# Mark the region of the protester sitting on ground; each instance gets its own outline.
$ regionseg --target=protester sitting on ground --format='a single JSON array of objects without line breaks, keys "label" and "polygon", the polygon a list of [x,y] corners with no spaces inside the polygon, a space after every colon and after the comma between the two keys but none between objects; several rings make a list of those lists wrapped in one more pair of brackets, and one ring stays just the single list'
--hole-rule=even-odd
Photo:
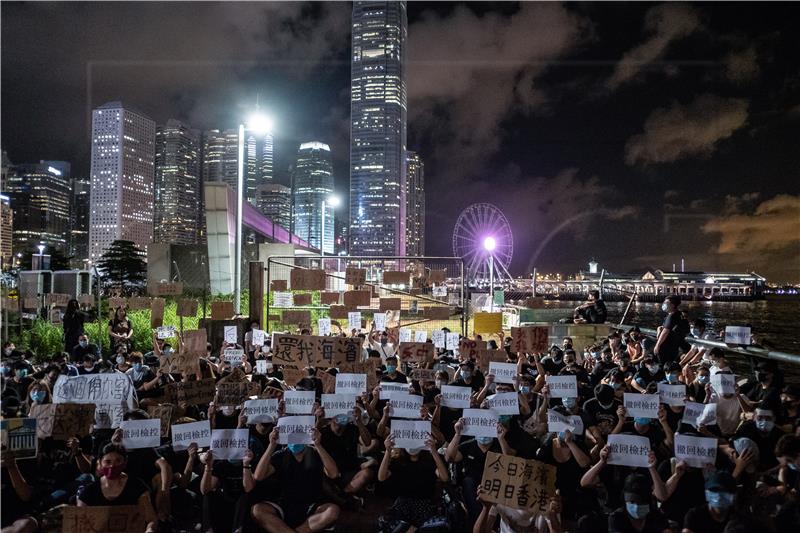
[{"label": "protester sitting on ground", "polygon": [[112,318],[109,322],[108,327],[108,331],[111,347],[116,350],[119,345],[124,345],[129,352],[131,347],[133,332],[132,322],[127,317],[127,310],[123,307],[117,307]]}]

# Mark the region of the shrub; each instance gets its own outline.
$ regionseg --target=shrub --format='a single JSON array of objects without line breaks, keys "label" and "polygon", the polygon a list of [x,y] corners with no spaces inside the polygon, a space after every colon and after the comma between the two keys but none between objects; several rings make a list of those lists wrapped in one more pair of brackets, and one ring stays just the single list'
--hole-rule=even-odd
[{"label": "shrub", "polygon": [[54,325],[43,319],[36,319],[31,326],[22,332],[22,347],[27,348],[33,351],[35,355],[34,360],[37,362],[43,362],[51,359],[54,354],[59,353],[64,350],[63,330],[62,326]]}]

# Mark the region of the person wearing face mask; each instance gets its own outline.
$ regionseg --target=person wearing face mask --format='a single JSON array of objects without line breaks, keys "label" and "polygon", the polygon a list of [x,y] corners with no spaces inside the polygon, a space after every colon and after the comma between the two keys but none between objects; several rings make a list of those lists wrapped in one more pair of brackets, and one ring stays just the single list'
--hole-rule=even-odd
[{"label": "person wearing face mask", "polygon": [[595,386],[601,382],[608,374],[612,370],[618,366],[613,361],[612,349],[607,346],[601,352],[599,361],[595,364],[590,376],[592,385]]},{"label": "person wearing face mask", "polygon": [[378,351],[384,361],[388,357],[397,355],[397,346],[389,341],[389,337],[387,331],[375,331],[373,322],[372,328],[373,328],[369,335],[369,345],[370,349]]},{"label": "person wearing face mask", "polygon": [[[735,433],[739,426],[743,409],[739,393],[729,394],[721,394],[715,391],[709,382],[706,386],[706,394],[705,403],[716,403],[716,408],[717,424],[723,437],[730,437]],[[719,373],[726,374],[731,374],[730,370]]]},{"label": "person wearing face mask", "polygon": [[800,386],[791,384],[784,387],[781,396],[781,406],[778,418],[778,422],[783,430],[788,433],[794,433],[800,423]]},{"label": "person wearing face mask", "polygon": [[618,422],[611,434],[625,434],[643,436],[647,437],[650,442],[650,449],[659,453],[659,457],[668,457],[673,446],[674,433],[669,424],[667,418],[667,412],[664,404],[660,404],[658,411],[658,417],[657,421],[646,417],[634,417],[631,422],[626,420],[627,415],[627,411],[624,406],[619,406],[617,410]]},{"label": "person wearing face mask", "polygon": [[710,370],[705,366],[699,366],[695,379],[687,386],[687,394],[690,401],[701,403],[705,403],[706,389],[706,385],[710,384]]},{"label": "person wearing face mask", "polygon": [[577,357],[575,351],[571,349],[569,349],[564,352],[564,367],[559,371],[558,375],[564,376],[567,375],[572,375],[576,376],[576,380],[579,388],[588,387],[590,382],[590,378],[588,372],[581,366],[577,364]]},{"label": "person wearing face mask", "polygon": [[24,412],[29,414],[31,407],[48,403],[52,403],[51,395],[49,386],[46,381],[36,381],[31,384],[28,390],[27,399]]},{"label": "person wearing face mask", "polygon": [[689,332],[688,321],[684,318],[679,308],[681,301],[679,296],[675,295],[668,295],[662,304],[661,310],[667,315],[660,329],[654,350],[654,353],[661,363],[665,363],[677,360],[679,349],[684,342],[685,337]]},{"label": "person wearing face mask", "polygon": [[800,492],[800,436],[790,434],[782,436],[776,444],[775,453],[780,465],[777,477],[780,484],[777,488],[778,494],[787,495],[793,491],[796,493]]},{"label": "person wearing face mask", "polygon": [[644,358],[638,370],[634,375],[630,383],[631,388],[641,393],[644,393],[649,383],[654,382],[659,382],[665,379],[665,376],[658,362],[649,356]]},{"label": "person wearing face mask", "polygon": [[705,484],[705,504],[689,510],[685,517],[683,527],[683,533],[723,533],[726,525],[735,514],[734,506],[736,498],[737,487],[735,479],[728,473],[724,471],[717,471],[710,475]]},{"label": "person wearing face mask", "polygon": [[608,517],[608,533],[660,533],[671,530],[668,520],[658,509],[654,500],[650,482],[644,474],[632,473],[625,479],[623,489],[624,508],[618,509]]},{"label": "person wearing face mask", "polygon": [[458,372],[452,385],[455,386],[470,387],[473,392],[478,392],[485,386],[486,382],[482,374],[475,373],[475,365],[470,361],[467,361],[460,363]]},{"label": "person wearing face mask", "polygon": [[140,397],[148,397],[153,395],[154,390],[157,386],[157,383],[150,385],[154,380],[157,382],[158,378],[155,373],[151,370],[149,366],[143,364],[143,359],[142,354],[135,353],[130,356],[130,368],[125,372],[131,379]]},{"label": "person wearing face mask", "polygon": [[583,409],[587,416],[589,421],[589,425],[587,429],[592,435],[596,442],[605,441],[606,436],[612,432],[618,421],[617,409],[621,404],[614,396],[614,391],[611,386],[603,384],[598,384],[594,389],[594,397],[586,401],[583,405]]},{"label": "person wearing face mask", "polygon": [[330,419],[328,423],[321,430],[322,445],[328,452],[336,464],[341,474],[334,482],[335,486],[344,493],[343,504],[352,509],[359,509],[363,504],[363,499],[358,497],[359,493],[370,483],[375,479],[374,461],[359,457],[359,443],[364,447],[370,446],[372,438],[362,416],[363,412],[360,406],[356,406],[351,414],[338,414]]},{"label": "person wearing face mask", "polygon": [[557,346],[553,345],[550,350],[549,354],[541,359],[541,364],[547,373],[551,375],[558,375],[561,370],[565,367],[564,356],[564,351]]},{"label": "person wearing face mask", "polygon": [[385,372],[381,376],[380,381],[383,382],[404,383],[408,382],[406,375],[399,371],[398,366],[398,360],[396,356],[392,355],[386,358]]},{"label": "person wearing face mask", "polygon": [[750,439],[757,445],[760,451],[758,469],[761,471],[777,466],[778,462],[774,452],[776,444],[784,433],[780,428],[776,426],[774,412],[768,409],[756,408],[754,415],[753,420],[744,422],[738,427],[733,440],[743,437]]},{"label": "person wearing face mask", "polygon": [[80,334],[76,344],[70,347],[71,361],[80,364],[86,355],[90,355],[97,360],[100,356],[100,351],[98,346],[90,341],[86,334]]},{"label": "person wearing face mask", "polygon": [[23,354],[22,352],[17,350],[15,344],[12,342],[8,341],[3,344],[2,350],[3,359],[17,359],[22,358]]},{"label": "person wearing face mask", "polygon": [[21,403],[25,401],[29,389],[34,380],[29,374],[29,368],[27,364],[21,361],[19,361],[13,364],[11,378],[5,380],[4,398],[9,393],[14,393]]},{"label": "person wearing face mask", "polygon": [[77,506],[108,506],[131,505],[137,506],[147,522],[146,533],[156,532],[157,517],[152,505],[148,488],[139,480],[130,477],[125,473],[127,458],[124,448],[113,444],[108,444],[104,448],[97,464],[98,481],[88,484],[78,497]]},{"label": "person wearing face mask", "polygon": [[780,409],[780,392],[783,385],[783,377],[780,373],[775,363],[771,361],[760,361],[756,366],[755,378],[757,383],[750,383],[742,387],[744,394],[744,398],[749,406],[753,408],[757,405],[777,411]]}]

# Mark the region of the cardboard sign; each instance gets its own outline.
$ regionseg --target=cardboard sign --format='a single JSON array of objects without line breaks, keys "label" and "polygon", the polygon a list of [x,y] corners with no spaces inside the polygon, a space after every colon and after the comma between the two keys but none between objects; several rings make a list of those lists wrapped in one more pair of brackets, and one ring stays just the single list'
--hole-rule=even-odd
[{"label": "cardboard sign", "polygon": [[706,404],[686,401],[683,416],[681,422],[695,427],[713,425],[717,423],[717,403],[712,403]]},{"label": "cardboard sign", "polygon": [[544,297],[530,297],[525,299],[525,307],[531,309],[541,309],[545,308],[545,302]]},{"label": "cardboard sign", "polygon": [[[95,299],[94,295],[90,294],[81,294],[78,299],[80,305],[85,306],[91,308],[95,308]],[[145,308],[149,308],[149,297],[148,300],[148,304]],[[27,304],[25,307],[27,308]],[[133,309],[133,307],[130,308]]]},{"label": "cardboard sign", "polygon": [[162,340],[166,339],[175,338],[177,337],[177,329],[173,326],[161,326],[156,329],[157,338]]},{"label": "cardboard sign", "polygon": [[194,317],[197,315],[198,307],[198,301],[195,299],[182,299],[178,301],[176,315],[180,317]]},{"label": "cardboard sign", "polygon": [[736,384],[734,374],[723,374],[718,372],[710,376],[710,383],[714,391],[719,395],[729,395],[735,394]]},{"label": "cardboard sign", "polygon": [[364,285],[366,282],[366,269],[357,268],[351,267],[347,267],[345,273],[345,283],[349,285],[356,286]]},{"label": "cardboard sign", "polygon": [[424,363],[433,362],[435,353],[435,349],[433,344],[425,342],[421,343],[412,343],[404,342],[399,344],[397,355],[400,362],[405,363],[411,362]]},{"label": "cardboard sign", "polygon": [[292,307],[294,304],[294,297],[293,293],[289,292],[273,292],[273,307]]},{"label": "cardboard sign", "polygon": [[250,396],[256,396],[261,392],[261,388],[258,383],[246,381],[232,381],[228,382],[221,382],[217,383],[217,393],[215,403],[222,406],[234,406],[239,405]]},{"label": "cardboard sign", "polygon": [[321,336],[328,336],[331,332],[331,318],[318,318],[318,334]]},{"label": "cardboard sign", "polygon": [[157,328],[163,325],[164,312],[165,306],[165,300],[162,298],[153,298],[150,303],[151,317],[151,329]]},{"label": "cardboard sign", "polygon": [[174,282],[170,283],[164,282],[159,283],[154,283],[148,284],[148,294],[155,296],[174,296],[182,294],[183,290],[183,282]]},{"label": "cardboard sign", "polygon": [[677,385],[673,385],[661,383],[657,383],[657,388],[660,402],[672,406],[681,406],[685,404],[686,398],[686,386],[682,384]]},{"label": "cardboard sign", "polygon": [[169,404],[163,404],[156,406],[148,406],[147,411],[150,418],[159,420],[160,436],[167,439],[170,435],[170,428],[174,410],[174,406]]},{"label": "cardboard sign", "polygon": [[394,392],[388,402],[391,406],[391,417],[396,418],[419,419],[421,410],[423,397],[422,396],[399,392]]},{"label": "cardboard sign", "polygon": [[470,402],[472,393],[471,387],[455,386],[443,385],[441,389],[441,405],[445,407],[457,409],[469,408],[471,404]]},{"label": "cardboard sign", "polygon": [[132,297],[128,298],[127,305],[130,310],[145,310],[150,308],[151,304],[151,298],[147,297]]},{"label": "cardboard sign", "polygon": [[233,367],[242,367],[246,361],[246,357],[243,349],[232,348],[228,348],[223,351],[223,355],[222,357],[223,361],[227,362]]},{"label": "cardboard sign", "polygon": [[726,344],[745,345],[751,345],[751,327],[733,326],[726,326],[724,341]]},{"label": "cardboard sign", "polygon": [[488,409],[464,409],[462,416],[464,419],[464,428],[461,434],[478,437],[497,437],[497,425],[499,421],[498,414]]},{"label": "cardboard sign", "polygon": [[445,340],[445,349],[453,351],[458,354],[460,339],[459,333],[450,332],[452,333],[446,333]]},{"label": "cardboard sign", "polygon": [[319,373],[317,377],[321,380],[322,384],[322,392],[325,394],[331,394],[335,393],[336,380],[336,376],[324,371]]},{"label": "cardboard sign", "polygon": [[34,297],[35,298],[24,298],[23,303],[23,308],[26,309],[38,309],[40,304],[39,299]]},{"label": "cardboard sign", "polygon": [[312,303],[312,294],[308,293],[303,293],[299,294],[294,294],[294,306],[310,306]]},{"label": "cardboard sign", "polygon": [[333,319],[345,319],[348,317],[349,307],[344,305],[331,305],[329,309],[330,317]]},{"label": "cardboard sign", "polygon": [[520,413],[518,393],[514,392],[508,392],[506,393],[497,393],[486,398],[487,407],[499,415],[519,415]]},{"label": "cardboard sign", "polygon": [[380,384],[380,389],[379,400],[389,400],[393,395],[397,393],[404,394],[408,394],[409,390],[408,384],[404,383],[382,382]]},{"label": "cardboard sign", "polygon": [[428,307],[424,309],[424,317],[428,319],[437,320],[446,320],[450,318],[451,310],[449,306],[438,306],[434,307]]},{"label": "cardboard sign", "polygon": [[307,310],[285,310],[282,314],[282,323],[287,325],[310,326],[311,322],[311,312]]},{"label": "cardboard sign", "polygon": [[383,271],[383,284],[390,284],[409,285],[410,281],[410,273],[402,271]]},{"label": "cardboard sign", "polygon": [[62,520],[61,533],[140,533],[145,530],[145,518],[138,505],[116,505],[112,506],[64,506],[62,510]]},{"label": "cardboard sign", "polygon": [[119,428],[123,421],[124,415],[128,410],[126,406],[118,404],[100,403],[95,406],[95,416],[94,429],[104,429]]},{"label": "cardboard sign", "polygon": [[272,292],[281,291],[286,291],[288,288],[288,280],[282,279],[280,280],[271,280],[270,285],[270,289]]},{"label": "cardboard sign", "polygon": [[50,293],[46,295],[46,305],[49,305],[59,307],[66,307],[69,301],[69,300],[73,298],[70,294],[54,293]]},{"label": "cardboard sign", "polygon": [[426,369],[416,368],[411,371],[411,379],[415,381],[432,382],[436,380],[436,376],[437,370],[433,369]]},{"label": "cardboard sign", "polygon": [[322,402],[322,407],[325,412],[325,418],[332,418],[339,415],[352,415],[356,404],[356,396],[349,394],[322,394],[321,398]]},{"label": "cardboard sign", "polygon": [[316,428],[316,418],[312,415],[305,415],[303,416],[288,416],[279,418],[277,426],[279,433],[279,444],[312,444],[314,431]]},{"label": "cardboard sign", "polygon": [[36,457],[38,452],[37,421],[35,418],[8,418],[0,420],[0,449],[3,457],[19,459],[30,458]]},{"label": "cardboard sign", "polygon": [[178,404],[185,403],[188,405],[200,405],[207,404],[213,400],[216,393],[216,382],[212,377],[198,381],[174,382],[167,384],[167,399],[172,403]]},{"label": "cardboard sign", "polygon": [[547,352],[549,345],[549,327],[529,326],[524,327],[511,327],[511,349],[512,353],[540,353]]},{"label": "cardboard sign", "polygon": [[356,330],[360,330],[362,326],[362,318],[360,312],[348,312],[348,329],[351,330],[355,329]]},{"label": "cardboard sign", "polygon": [[51,436],[54,440],[65,440],[75,437],[81,438],[91,434],[92,427],[95,422],[95,404],[69,404],[61,403],[59,404],[44,404],[32,406],[29,414],[30,418],[36,419],[37,437],[43,439]]},{"label": "cardboard sign", "polygon": [[[508,363],[490,362],[488,373],[494,375],[495,383],[515,383],[517,375],[517,365],[513,363]],[[569,376],[574,379],[574,376]]]},{"label": "cardboard sign", "polygon": [[653,394],[624,393],[624,406],[627,412],[627,416],[633,418],[642,418],[657,419],[660,400],[659,395]]},{"label": "cardboard sign", "polygon": [[264,346],[266,338],[266,331],[258,329],[253,329],[251,337],[251,344],[254,346],[260,347]]},{"label": "cardboard sign", "polygon": [[287,385],[292,386],[296,386],[300,380],[304,379],[309,374],[303,369],[293,367],[285,366],[282,370],[284,381]]},{"label": "cardboard sign", "polygon": [[193,442],[200,448],[210,447],[211,441],[211,432],[210,421],[204,420],[202,421],[183,424],[172,425],[172,446],[173,450],[178,451],[187,449]]},{"label": "cardboard sign", "polygon": [[160,446],[161,440],[161,419],[149,419],[147,420],[134,420],[122,421],[120,425],[123,435],[122,444],[128,450],[146,448],[152,448]]},{"label": "cardboard sign", "polygon": [[224,326],[224,342],[231,344],[236,344],[238,341],[238,333],[237,326]]},{"label": "cardboard sign", "polygon": [[423,343],[427,341],[428,339],[428,335],[426,331],[415,331],[414,334],[414,342]]},{"label": "cardboard sign", "polygon": [[709,438],[684,435],[677,433],[674,436],[674,451],[676,459],[682,460],[689,466],[697,468],[702,468],[706,465],[715,465],[718,445],[718,440],[715,438]]},{"label": "cardboard sign", "polygon": [[338,373],[335,378],[335,388],[336,394],[358,396],[367,392],[367,374],[343,373]]},{"label": "cardboard sign", "polygon": [[247,418],[246,424],[250,425],[258,423],[274,423],[278,417],[278,406],[279,400],[275,398],[273,399],[262,399],[246,400],[244,403],[244,413]]},{"label": "cardboard sign", "polygon": [[428,274],[427,279],[430,284],[437,283],[444,283],[446,280],[446,269],[436,270],[431,269]]},{"label": "cardboard sign", "polygon": [[285,410],[286,414],[297,414],[301,415],[306,414],[312,414],[314,410],[314,405],[316,400],[314,391],[295,391],[291,390],[284,393]]},{"label": "cardboard sign", "polygon": [[290,285],[292,290],[325,290],[325,271],[316,269],[307,269],[293,268],[290,274]]},{"label": "cardboard sign", "polygon": [[380,311],[397,310],[401,310],[401,298],[380,298],[379,305]]},{"label": "cardboard sign", "polygon": [[321,292],[320,294],[321,304],[326,305],[331,305],[338,304],[340,299],[340,293],[336,292]]},{"label": "cardboard sign", "polygon": [[430,421],[417,421],[391,420],[391,435],[394,439],[394,445],[398,448],[403,448],[409,450],[416,450],[425,447],[425,443],[430,438],[432,434]]},{"label": "cardboard sign", "polygon": [[215,301],[211,303],[211,316],[212,320],[226,320],[231,319],[234,315],[234,311],[233,302],[229,301]]},{"label": "cardboard sign", "polygon": [[441,330],[434,330],[431,334],[431,339],[435,348],[440,349],[445,349],[446,345],[446,333]]},{"label": "cardboard sign", "polygon": [[61,310],[55,308],[50,310],[49,315],[49,319],[52,324],[57,325],[62,324],[62,314]]},{"label": "cardboard sign", "polygon": [[512,508],[524,510],[532,514],[545,514],[548,510],[550,499],[555,493],[556,467],[534,460],[528,460],[517,457],[495,453],[490,451],[485,461],[481,485],[486,501]]},{"label": "cardboard sign", "polygon": [[487,341],[482,341],[467,339],[461,339],[458,346],[458,350],[461,360],[477,360],[479,355],[480,350],[485,350],[487,346]]},{"label": "cardboard sign", "polygon": [[272,360],[274,364],[284,365],[299,368],[306,366],[314,357],[314,353],[316,349],[317,338],[309,335],[290,335],[274,333],[272,343],[273,356]]},{"label": "cardboard sign", "polygon": [[210,447],[212,451],[215,460],[239,460],[243,459],[248,448],[249,438],[249,430],[245,428],[243,429],[216,429],[212,430]]},{"label": "cardboard sign", "polygon": [[479,369],[485,372],[488,371],[489,367],[492,362],[500,363],[504,363],[508,360],[507,352],[503,350],[479,349],[477,355],[476,362]]},{"label": "cardboard sign", "polygon": [[636,467],[647,467],[650,450],[650,443],[648,438],[643,436],[633,435],[611,434],[607,438],[607,443],[610,448],[608,464]]}]

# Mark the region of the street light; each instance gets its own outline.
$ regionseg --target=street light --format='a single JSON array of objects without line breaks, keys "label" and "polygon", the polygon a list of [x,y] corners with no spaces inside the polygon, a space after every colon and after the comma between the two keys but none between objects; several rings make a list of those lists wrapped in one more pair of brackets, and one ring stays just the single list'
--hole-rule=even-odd
[{"label": "street light", "polygon": [[247,124],[240,123],[238,133],[238,157],[237,180],[237,201],[235,247],[234,284],[234,311],[236,315],[241,315],[241,281],[242,243],[242,217],[244,190],[244,140],[245,132],[249,130],[258,135],[272,132],[273,122],[268,116],[257,113],[248,118]]},{"label": "street light", "polygon": [[[321,225],[320,240],[320,256],[324,258],[324,249],[325,227],[325,213],[326,205],[331,207],[333,209],[339,205],[340,205],[341,201],[338,196],[333,195],[325,199],[323,199],[321,207],[322,207]],[[322,266],[324,269],[324,264]]]},{"label": "street light", "polygon": [[493,274],[494,267],[493,252],[496,247],[496,243],[495,239],[491,236],[487,236],[483,242],[483,246],[485,250],[489,253],[488,262],[489,260],[489,267],[490,283],[489,287],[490,303],[490,312],[493,312],[494,302],[494,293],[493,284],[494,272]]}]

